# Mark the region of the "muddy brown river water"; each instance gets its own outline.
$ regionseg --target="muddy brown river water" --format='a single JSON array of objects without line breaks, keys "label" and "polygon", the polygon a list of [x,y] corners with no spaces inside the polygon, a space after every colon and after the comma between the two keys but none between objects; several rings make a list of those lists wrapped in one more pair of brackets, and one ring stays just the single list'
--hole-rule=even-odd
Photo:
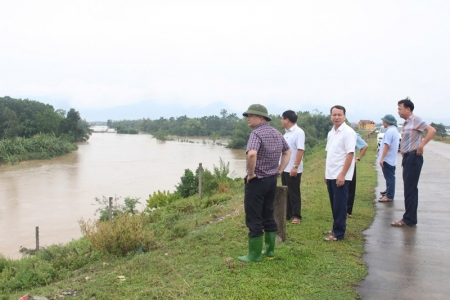
[{"label": "muddy brown river water", "polygon": [[123,135],[112,133],[94,133],[87,143],[78,144],[79,149],[65,156],[43,161],[28,161],[12,166],[0,166],[0,253],[9,258],[21,258],[20,247],[35,248],[35,227],[39,226],[41,247],[57,243],[66,243],[81,236],[78,223],[81,218],[94,220],[97,207],[94,198],[111,197],[139,197],[142,209],[149,195],[158,190],[174,190],[184,172],[188,168],[194,171],[200,163],[211,171],[214,165],[219,166],[220,158],[230,163],[230,174],[235,177],[242,177],[245,172],[245,150],[230,150],[222,146],[212,144],[212,140],[207,140],[188,138],[195,143],[175,141],[159,143],[150,135],[143,134],[135,135]]}]

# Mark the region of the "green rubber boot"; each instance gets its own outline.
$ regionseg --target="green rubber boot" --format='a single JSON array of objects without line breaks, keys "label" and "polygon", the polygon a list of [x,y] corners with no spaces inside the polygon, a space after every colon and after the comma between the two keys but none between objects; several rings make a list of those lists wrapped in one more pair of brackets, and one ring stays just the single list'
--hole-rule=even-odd
[{"label": "green rubber boot", "polygon": [[263,237],[262,236],[258,237],[253,237],[255,238],[249,237],[248,240],[248,245],[249,251],[247,255],[245,256],[240,256],[239,255],[238,260],[245,262],[260,262],[261,260],[261,254],[263,241]]},{"label": "green rubber boot", "polygon": [[274,257],[274,253],[276,238],[276,232],[265,232],[265,242],[266,250],[264,250],[262,251],[262,255],[264,255],[268,257]]}]

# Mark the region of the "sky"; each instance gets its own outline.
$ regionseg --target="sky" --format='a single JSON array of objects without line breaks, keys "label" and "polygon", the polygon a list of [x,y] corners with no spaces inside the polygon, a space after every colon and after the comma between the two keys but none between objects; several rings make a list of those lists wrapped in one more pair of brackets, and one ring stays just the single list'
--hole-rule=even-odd
[{"label": "sky", "polygon": [[136,1],[2,0],[0,6],[0,96],[34,100],[53,105],[56,110],[74,108],[89,121],[108,119],[108,112],[121,112],[120,119],[149,118],[172,117],[170,107],[173,113],[219,115],[218,105],[240,115],[250,104],[259,103],[269,107],[269,113],[280,114],[285,110],[329,112],[331,106],[338,104],[346,106],[348,119],[354,123],[362,119],[380,122],[383,115],[392,114],[399,120],[396,102],[409,96],[415,105],[414,113],[427,121],[450,125],[450,17],[450,1],[379,0],[375,1],[265,1],[203,0],[180,1],[168,0]]}]

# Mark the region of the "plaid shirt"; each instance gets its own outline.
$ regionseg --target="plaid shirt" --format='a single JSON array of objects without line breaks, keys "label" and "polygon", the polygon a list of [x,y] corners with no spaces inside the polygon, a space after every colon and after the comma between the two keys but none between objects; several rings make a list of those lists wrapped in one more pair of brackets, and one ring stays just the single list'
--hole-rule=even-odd
[{"label": "plaid shirt", "polygon": [[429,125],[423,120],[419,116],[412,115],[404,122],[403,126],[401,142],[401,153],[405,153],[417,150],[422,140],[422,134]]},{"label": "plaid shirt", "polygon": [[246,153],[251,150],[257,151],[257,156],[255,170],[255,175],[259,178],[269,177],[278,174],[278,169],[281,153],[289,150],[289,147],[281,133],[277,130],[273,128],[267,123],[262,123],[254,128],[250,135],[247,145]]}]

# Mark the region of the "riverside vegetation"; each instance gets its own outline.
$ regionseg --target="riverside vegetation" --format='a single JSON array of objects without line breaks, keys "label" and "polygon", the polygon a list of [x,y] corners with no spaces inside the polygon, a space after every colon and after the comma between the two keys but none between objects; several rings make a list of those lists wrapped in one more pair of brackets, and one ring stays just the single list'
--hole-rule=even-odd
[{"label": "riverside vegetation", "polygon": [[63,110],[56,110],[50,105],[26,99],[14,99],[7,96],[5,97],[0,97],[0,164],[14,164],[24,160],[45,159],[63,155],[77,149],[77,147],[74,142],[84,141],[88,140],[91,133],[89,125],[86,121],[81,119],[79,112],[72,108],[67,113]]},{"label": "riverside vegetation", "polygon": [[240,263],[236,257],[247,252],[245,217],[243,205],[243,180],[228,178],[228,165],[223,162],[211,172],[207,171],[203,173],[204,184],[203,199],[199,200],[196,189],[198,180],[197,172],[186,170],[175,192],[160,191],[150,195],[144,212],[135,212],[135,206],[139,199],[128,199],[123,206],[116,207],[115,217],[110,221],[102,199],[96,199],[101,205],[99,212],[103,221],[79,221],[84,237],[64,245],[53,245],[39,251],[35,255],[16,260],[0,257],[0,300],[17,299],[26,293],[57,299],[63,294],[77,292],[77,299],[351,299],[360,298],[353,287],[366,276],[367,270],[362,258],[364,242],[363,230],[371,224],[374,216],[374,188],[377,184],[375,167],[375,138],[368,140],[370,146],[365,159],[358,163],[358,184],[354,215],[347,223],[347,233],[344,242],[328,243],[323,241],[323,231],[331,229],[332,219],[328,195],[323,179],[325,160],[324,145],[320,145],[305,154],[305,167],[302,178],[302,205],[304,216],[303,222],[298,225],[287,224],[285,242],[277,244],[274,259],[265,259],[259,263]]}]

